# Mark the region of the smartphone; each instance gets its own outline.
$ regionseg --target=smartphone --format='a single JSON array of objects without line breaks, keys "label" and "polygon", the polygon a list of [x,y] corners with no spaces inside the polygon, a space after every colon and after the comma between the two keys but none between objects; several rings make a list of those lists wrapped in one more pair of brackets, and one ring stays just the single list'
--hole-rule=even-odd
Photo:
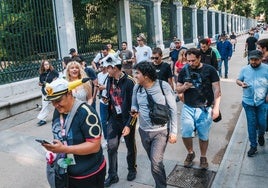
[{"label": "smartphone", "polygon": [[51,144],[51,143],[45,140],[37,139],[34,140],[38,142],[41,144]]}]

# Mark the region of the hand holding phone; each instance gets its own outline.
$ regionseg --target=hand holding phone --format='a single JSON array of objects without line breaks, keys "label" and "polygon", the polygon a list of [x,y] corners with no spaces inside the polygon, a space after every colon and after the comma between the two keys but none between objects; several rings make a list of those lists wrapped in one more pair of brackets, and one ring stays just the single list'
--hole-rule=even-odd
[{"label": "hand holding phone", "polygon": [[34,140],[38,142],[41,144],[51,144],[51,143],[45,140],[37,139]]}]

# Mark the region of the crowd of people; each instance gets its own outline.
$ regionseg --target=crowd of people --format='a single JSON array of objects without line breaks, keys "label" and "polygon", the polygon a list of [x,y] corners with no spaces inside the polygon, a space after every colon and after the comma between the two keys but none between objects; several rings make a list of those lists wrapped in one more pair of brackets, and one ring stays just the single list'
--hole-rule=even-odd
[{"label": "crowd of people", "polygon": [[[40,82],[43,108],[38,116],[40,126],[46,124],[46,118],[49,112],[48,108],[50,101],[55,108],[52,123],[53,143],[45,143],[41,144],[48,150],[47,158],[49,169],[56,173],[61,168],[61,174],[67,174],[67,178],[55,174],[54,181],[50,183],[51,187],[72,187],[76,188],[89,187],[98,188],[111,186],[119,181],[118,170],[118,148],[123,137],[127,152],[126,158],[128,173],[125,178],[130,182],[136,178],[137,172],[136,126],[139,121],[138,130],[143,147],[146,152],[151,165],[151,172],[157,188],[167,188],[167,180],[163,162],[165,150],[168,143],[177,143],[178,121],[177,102],[181,101],[183,105],[180,115],[180,125],[182,141],[187,151],[184,166],[188,168],[192,166],[196,155],[193,146],[193,137],[198,136],[200,153],[200,169],[206,169],[210,166],[206,156],[209,143],[209,134],[212,122],[220,119],[221,115],[220,111],[221,91],[220,80],[222,76],[222,64],[224,64],[224,78],[228,78],[228,62],[235,51],[237,40],[234,31],[229,39],[225,33],[221,34],[215,48],[211,46],[210,38],[201,39],[197,48],[187,49],[176,36],[170,46],[169,58],[166,63],[163,59],[163,53],[161,48],[157,47],[153,49],[146,45],[146,36],[142,33],[137,36],[137,45],[133,50],[129,50],[127,42],[121,42],[121,50],[115,52],[110,44],[105,45],[92,61],[90,68],[82,57],[74,48],[70,49],[70,57],[63,60],[64,71],[60,74],[55,71],[48,61],[43,60],[40,71]],[[268,81],[268,39],[254,40],[250,38],[246,40],[245,48],[248,52],[249,65],[242,69],[236,83],[243,88],[243,100],[242,104],[246,112],[250,145],[248,156],[254,156],[257,151],[257,139],[260,146],[264,145],[264,135],[267,125]],[[152,103],[168,106],[168,121],[159,123],[153,120],[153,112]],[[103,151],[107,149],[108,159],[104,158]],[[106,176],[106,159],[108,164],[108,172]],[[255,42],[255,48],[253,49],[251,42]],[[56,182],[65,181],[64,185]],[[99,102],[99,109],[95,104]],[[58,164],[59,168],[52,168]]]}]

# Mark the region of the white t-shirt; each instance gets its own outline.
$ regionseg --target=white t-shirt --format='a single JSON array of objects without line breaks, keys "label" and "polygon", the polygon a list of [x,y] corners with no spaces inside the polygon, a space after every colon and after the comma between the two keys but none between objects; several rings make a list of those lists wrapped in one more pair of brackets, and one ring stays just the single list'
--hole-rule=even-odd
[{"label": "white t-shirt", "polygon": [[[97,76],[98,82],[99,84],[107,86],[108,74],[108,72],[104,74],[103,72],[99,72]],[[101,91],[103,92],[100,92],[102,96],[106,96],[107,92],[107,90],[105,89],[103,90]],[[104,104],[105,104],[102,99],[103,98],[100,98],[100,102]],[[107,104],[108,106],[108,103]]]},{"label": "white t-shirt", "polygon": [[145,45],[141,47],[141,46],[136,47],[136,54],[135,52],[136,58],[136,62],[139,63],[143,61],[151,61],[150,59],[152,55],[152,51],[150,47]]},{"label": "white t-shirt", "polygon": [[100,61],[103,57],[104,59],[104,57],[103,53],[98,53],[93,60],[95,63],[99,63],[99,59]]}]

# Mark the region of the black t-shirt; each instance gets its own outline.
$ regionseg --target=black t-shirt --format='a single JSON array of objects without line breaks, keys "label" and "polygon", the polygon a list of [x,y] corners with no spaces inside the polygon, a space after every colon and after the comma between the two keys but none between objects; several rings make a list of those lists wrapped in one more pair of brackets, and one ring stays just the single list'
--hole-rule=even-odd
[{"label": "black t-shirt", "polygon": [[168,78],[172,78],[172,73],[170,65],[168,63],[162,62],[161,64],[157,65],[156,65],[152,63],[152,65],[156,68],[157,76],[159,80],[163,80],[167,82],[168,82]]},{"label": "black t-shirt", "polygon": [[207,64],[212,65],[217,71],[218,69],[218,63],[217,58],[215,52],[211,49],[213,48],[209,48],[206,52],[204,52],[201,50],[200,49],[201,55],[201,62]]},{"label": "black t-shirt", "polygon": [[186,68],[187,70],[188,68],[191,79],[191,83],[192,82],[194,86],[192,88],[188,89],[184,92],[184,96],[185,104],[189,106],[195,107],[206,106],[211,106],[214,100],[214,94],[212,88],[212,84],[213,82],[217,82],[219,81],[219,77],[215,68],[210,65],[204,64],[203,65],[200,69],[192,69],[188,66],[184,66],[178,77],[178,82],[183,84],[186,80],[187,79]]},{"label": "black t-shirt", "polygon": [[236,39],[236,35],[232,34],[231,36],[230,34],[230,39]]},{"label": "black t-shirt", "polygon": [[253,37],[248,37],[246,41],[246,42],[248,45],[247,49],[248,48],[247,50],[249,51],[256,50],[256,45],[257,39],[256,38],[252,36]]}]

